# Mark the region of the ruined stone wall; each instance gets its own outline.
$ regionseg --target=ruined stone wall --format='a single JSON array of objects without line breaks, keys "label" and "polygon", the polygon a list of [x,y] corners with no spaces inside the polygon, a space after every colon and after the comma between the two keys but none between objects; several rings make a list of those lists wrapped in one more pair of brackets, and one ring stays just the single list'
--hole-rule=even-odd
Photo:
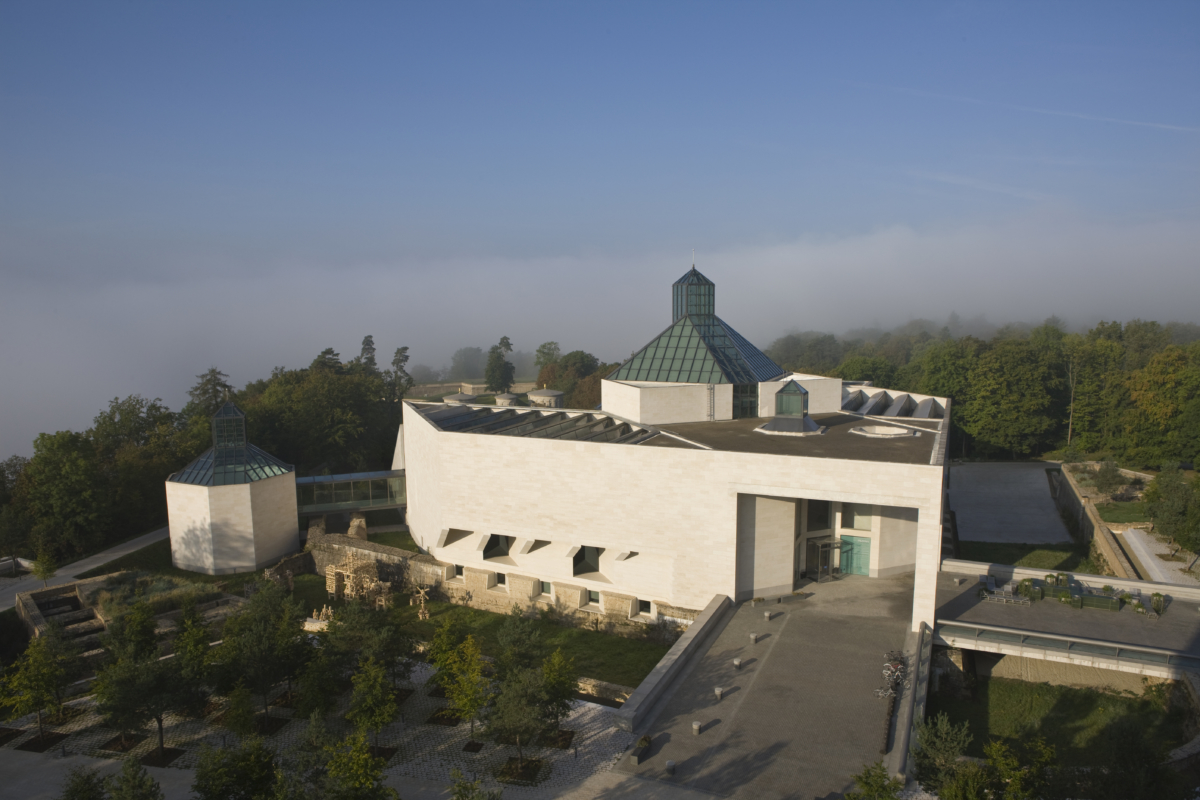
[{"label": "ruined stone wall", "polygon": [[[632,637],[645,636],[647,625],[659,621],[636,613],[633,596],[602,591],[600,604],[588,604],[586,589],[569,584],[554,581],[551,595],[541,593],[541,580],[515,573],[505,573],[504,584],[498,584],[497,572],[465,566],[462,576],[455,577],[453,565],[439,561],[428,555],[415,553],[338,534],[322,534],[310,529],[306,552],[294,557],[294,567],[281,564],[274,568],[281,576],[290,568],[294,574],[303,574],[304,557],[311,559],[312,572],[326,577],[328,569],[345,563],[352,552],[357,558],[374,558],[379,572],[379,579],[391,582],[396,590],[409,591],[417,585],[431,589],[431,597],[495,613],[509,613],[515,604],[528,615],[538,614],[573,626],[586,627]],[[696,610],[660,605],[657,612],[666,620],[661,632],[664,637],[675,634],[699,614]]]}]

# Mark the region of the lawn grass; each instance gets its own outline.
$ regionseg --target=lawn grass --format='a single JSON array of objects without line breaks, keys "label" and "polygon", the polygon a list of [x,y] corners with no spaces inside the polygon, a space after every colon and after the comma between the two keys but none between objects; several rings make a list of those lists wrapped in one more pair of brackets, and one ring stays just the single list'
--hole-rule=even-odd
[{"label": "lawn grass", "polygon": [[993,737],[1015,745],[1023,735],[1041,735],[1055,748],[1059,763],[1068,766],[1098,766],[1096,759],[1102,748],[1098,747],[1112,724],[1124,718],[1131,719],[1152,745],[1167,750],[1183,744],[1187,739],[1185,728],[1187,712],[1177,706],[1166,711],[1164,701],[1150,694],[1137,697],[1088,689],[1073,688],[1001,678],[981,678],[977,681],[972,700],[956,700],[937,694],[931,695],[927,713],[930,718],[944,711],[953,723],[968,722],[973,739],[967,750],[968,755],[982,758],[984,745]]},{"label": "lawn grass", "polygon": [[[533,621],[540,633],[542,657],[548,656],[555,648],[562,648],[565,655],[574,658],[580,675],[635,688],[657,664],[670,647],[662,644],[558,625],[538,618]],[[443,602],[427,602],[431,620],[418,620],[418,607],[408,605],[408,595],[397,595],[390,613],[395,622],[419,640],[429,642],[438,624],[452,616],[463,620],[469,633],[475,636],[484,654],[495,657],[501,653],[497,636],[505,619],[504,615]],[[295,576],[293,597],[300,599],[307,614],[327,604],[335,610],[345,603],[328,599],[324,578],[317,575]]]},{"label": "lawn grass", "polygon": [[412,552],[419,552],[419,549],[409,532],[405,531],[388,531],[384,532],[368,532],[368,541],[385,546],[393,547]]},{"label": "lawn grass", "polygon": [[1052,544],[1026,544],[960,541],[959,550],[961,557],[966,560],[988,563],[1003,564],[1039,569],[1097,574],[1096,565],[1089,559],[1087,546],[1072,543]]},{"label": "lawn grass", "polygon": [[1137,523],[1150,521],[1146,501],[1131,501],[1129,502],[1113,502],[1096,505],[1097,512],[1104,522],[1113,523]]},{"label": "lawn grass", "polygon": [[139,570],[154,574],[168,575],[204,584],[223,583],[225,592],[232,593],[240,592],[243,584],[257,580],[262,575],[261,571],[216,576],[179,569],[172,565],[170,543],[169,538],[154,543],[81,574],[76,577],[83,578],[97,577],[124,570]]}]

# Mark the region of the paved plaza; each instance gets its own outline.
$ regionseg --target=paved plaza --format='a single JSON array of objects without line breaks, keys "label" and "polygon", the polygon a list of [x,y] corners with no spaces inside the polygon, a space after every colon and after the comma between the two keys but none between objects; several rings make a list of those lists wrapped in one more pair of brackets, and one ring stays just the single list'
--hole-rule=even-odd
[{"label": "paved plaza", "polygon": [[[902,649],[911,618],[912,574],[883,579],[848,576],[834,582],[804,587],[808,598],[788,598],[783,604],[742,605],[676,689],[648,730],[654,740],[647,760],[637,766],[627,757],[616,766],[618,771],[713,794],[743,798],[795,798],[801,800],[836,798],[852,787],[851,776],[879,758],[887,702],[876,697],[885,651]],[[665,772],[668,759],[677,763],[674,777]],[[713,688],[725,688],[724,698],[717,702]],[[693,734],[692,722],[702,722],[701,735]],[[750,633],[760,633],[759,643],[751,644]],[[741,670],[734,669],[733,658],[743,659]],[[768,610],[774,615],[769,623],[763,616]]]},{"label": "paved plaza", "polygon": [[1061,519],[1050,492],[1046,469],[1052,464],[1036,463],[979,463],[953,464],[950,470],[950,507],[955,510],[959,539],[964,541],[1043,544],[1070,543],[1071,538]]}]

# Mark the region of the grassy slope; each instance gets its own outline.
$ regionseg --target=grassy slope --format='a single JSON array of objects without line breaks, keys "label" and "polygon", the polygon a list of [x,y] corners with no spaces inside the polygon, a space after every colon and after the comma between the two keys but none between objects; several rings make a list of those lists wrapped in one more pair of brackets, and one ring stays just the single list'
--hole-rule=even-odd
[{"label": "grassy slope", "polygon": [[[580,675],[635,688],[670,648],[661,644],[625,638],[598,632],[566,627],[538,619],[535,623],[540,631],[544,656],[560,646],[566,655],[574,658]],[[484,654],[494,656],[499,654],[498,633],[505,615],[439,602],[430,602],[428,606],[431,616],[429,621],[418,620],[418,607],[408,605],[407,596],[399,596],[391,613],[398,622],[420,640],[429,641],[440,621],[452,615],[464,619],[470,633],[476,637]],[[327,604],[336,609],[340,604],[328,600],[323,576],[304,575],[296,577],[294,596],[301,600],[307,612]]]},{"label": "grassy slope", "polygon": [[418,548],[415,542],[407,531],[390,531],[378,533],[368,533],[368,541],[378,544],[393,547],[412,552],[418,552]]},{"label": "grassy slope", "polygon": [[95,577],[109,574],[123,570],[139,570],[152,573],[170,575],[206,584],[223,583],[227,592],[239,592],[243,584],[254,581],[260,576],[262,572],[252,572],[229,575],[212,576],[179,569],[172,565],[169,539],[164,539],[121,557],[80,575],[81,578]]},{"label": "grassy slope", "polygon": [[1097,570],[1088,557],[1087,547],[1071,543],[1055,544],[1019,544],[960,541],[959,546],[962,558],[973,561],[1020,566],[1039,569],[1069,571],[1095,574]]},{"label": "grassy slope", "polygon": [[1177,709],[1167,712],[1152,698],[1112,694],[1090,689],[1078,689],[999,678],[979,678],[973,700],[953,700],[937,695],[931,695],[928,711],[930,717],[944,711],[954,723],[968,721],[973,738],[967,755],[982,757],[984,745],[993,737],[1015,742],[1020,736],[1032,732],[1040,733],[1054,746],[1061,763],[1070,766],[1094,766],[1094,747],[1108,726],[1123,716],[1132,718],[1153,744],[1164,749],[1176,747],[1186,741],[1184,726],[1186,713]]}]

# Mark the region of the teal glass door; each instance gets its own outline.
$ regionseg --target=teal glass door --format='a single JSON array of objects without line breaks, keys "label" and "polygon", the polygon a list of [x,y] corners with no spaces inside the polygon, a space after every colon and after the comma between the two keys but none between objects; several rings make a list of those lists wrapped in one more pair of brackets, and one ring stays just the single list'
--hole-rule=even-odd
[{"label": "teal glass door", "polygon": [[841,570],[844,574],[869,575],[870,549],[871,541],[869,537],[846,536],[840,536],[842,542],[841,553]]}]

